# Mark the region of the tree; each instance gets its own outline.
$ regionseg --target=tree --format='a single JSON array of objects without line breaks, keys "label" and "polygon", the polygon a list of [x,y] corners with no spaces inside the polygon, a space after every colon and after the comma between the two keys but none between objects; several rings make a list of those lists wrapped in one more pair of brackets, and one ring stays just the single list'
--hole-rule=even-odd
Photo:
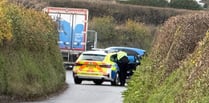
[{"label": "tree", "polygon": [[[104,47],[108,47],[110,45],[114,44],[114,42],[117,42],[117,36],[116,38],[114,34],[115,34],[114,26],[115,28],[115,22],[113,18],[109,16],[105,17],[97,18],[93,18],[89,25],[89,28],[93,30],[97,31],[98,35],[98,47],[102,48]],[[113,39],[115,40],[112,40]]]}]

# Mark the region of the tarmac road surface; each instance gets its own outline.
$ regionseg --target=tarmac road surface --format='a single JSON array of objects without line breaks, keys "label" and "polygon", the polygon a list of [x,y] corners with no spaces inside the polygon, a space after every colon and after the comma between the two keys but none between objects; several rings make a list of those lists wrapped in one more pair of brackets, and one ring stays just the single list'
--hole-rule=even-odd
[{"label": "tarmac road surface", "polygon": [[67,70],[66,73],[66,83],[68,84],[68,88],[62,93],[56,96],[52,97],[49,98],[49,99],[41,101],[25,102],[26,103],[122,103],[123,99],[122,96],[122,92],[126,89],[125,87],[117,86],[112,86],[111,87],[110,82],[105,82],[101,85],[96,85],[91,81],[83,81],[82,84],[76,85],[78,84],[74,84],[72,73],[72,71]]}]

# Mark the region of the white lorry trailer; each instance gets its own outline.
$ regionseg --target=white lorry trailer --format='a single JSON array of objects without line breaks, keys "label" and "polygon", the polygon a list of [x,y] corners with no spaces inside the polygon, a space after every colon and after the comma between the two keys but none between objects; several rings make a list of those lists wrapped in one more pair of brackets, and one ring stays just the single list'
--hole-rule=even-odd
[{"label": "white lorry trailer", "polygon": [[51,7],[47,7],[42,10],[46,13],[58,24],[59,40],[58,42],[60,50],[63,56],[64,63],[64,67],[67,68],[72,68],[79,54],[86,50],[87,46],[87,39],[88,21],[88,9],[73,8],[69,8]]}]

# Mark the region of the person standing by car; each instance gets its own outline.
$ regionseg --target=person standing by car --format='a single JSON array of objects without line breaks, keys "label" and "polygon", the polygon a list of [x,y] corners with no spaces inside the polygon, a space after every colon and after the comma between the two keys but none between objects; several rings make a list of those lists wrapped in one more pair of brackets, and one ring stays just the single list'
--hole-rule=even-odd
[{"label": "person standing by car", "polygon": [[117,51],[117,63],[119,67],[119,71],[120,85],[123,86],[125,85],[126,81],[127,70],[127,66],[129,61],[127,55],[127,53],[123,51],[119,51],[118,53]]}]

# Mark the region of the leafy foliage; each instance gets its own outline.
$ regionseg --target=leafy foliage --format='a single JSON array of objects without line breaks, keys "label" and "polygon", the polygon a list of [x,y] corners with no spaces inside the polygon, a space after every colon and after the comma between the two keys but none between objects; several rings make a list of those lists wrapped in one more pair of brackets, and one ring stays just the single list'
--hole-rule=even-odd
[{"label": "leafy foliage", "polygon": [[199,10],[204,9],[194,0],[171,0],[171,2],[170,3],[165,0],[130,0],[126,1],[119,1],[119,2],[128,4],[143,5],[151,6],[164,7],[169,7],[183,9]]},{"label": "leafy foliage", "polygon": [[209,102],[207,98],[208,98],[208,93],[204,91],[208,91],[208,59],[208,40],[209,14],[206,12],[199,13],[173,17],[168,20],[157,33],[157,37],[151,50],[148,56],[143,60],[141,64],[138,68],[131,80],[128,84],[128,89],[124,93],[125,97],[124,102],[127,103],[154,103],[158,102],[173,103],[201,102],[205,103]]},{"label": "leafy foliage", "polygon": [[0,30],[0,44],[2,44],[4,40],[8,41],[6,40],[11,40],[12,38],[12,32],[11,34],[12,31],[10,21],[6,18],[5,14],[6,10],[7,9],[2,6],[6,5],[6,2],[3,0],[1,1],[0,2],[0,25],[1,23]]},{"label": "leafy foliage", "polygon": [[39,10],[41,10],[45,7],[47,6],[47,2],[46,1],[48,0],[7,0],[10,2],[20,6],[24,6],[26,8],[31,8]]},{"label": "leafy foliage", "polygon": [[[117,45],[118,44],[119,46],[119,44],[128,46],[133,47],[143,48],[143,49],[147,50],[151,47],[151,43],[153,39],[153,37],[151,33],[152,32],[151,28],[153,27],[145,25],[141,23],[138,23],[134,21],[129,19],[129,20],[126,21],[125,25],[120,25],[120,26],[116,28],[116,35],[120,35],[116,37],[118,37]],[[154,27],[153,29],[155,29]]]},{"label": "leafy foliage", "polygon": [[171,0],[170,5],[170,7],[177,8],[186,9],[199,10],[204,9],[194,0]]},{"label": "leafy foliage", "polygon": [[[7,95],[11,96],[15,98],[33,99],[34,97],[43,96],[47,96],[47,94],[55,91],[61,88],[65,82],[65,72],[62,64],[62,60],[60,52],[57,43],[58,36],[57,30],[55,24],[46,14],[35,11],[31,9],[25,9],[14,5],[9,3],[7,3],[0,7],[5,11],[1,12],[5,16],[0,21],[4,20],[6,24],[1,24],[0,28],[4,28],[10,30],[9,33],[13,34],[11,39],[4,39],[0,48],[0,75],[1,73],[0,80],[0,95]],[[7,31],[1,31],[5,34],[8,35]]]},{"label": "leafy foliage", "polygon": [[[112,16],[116,22],[117,23],[121,24],[125,23],[128,19],[130,19],[137,22],[144,23],[150,25],[160,25],[165,22],[168,18],[174,16],[189,13],[194,12],[196,11],[184,10],[180,10],[168,8],[161,8],[141,6],[126,5],[115,3],[117,4],[105,3],[95,2],[81,1],[77,1],[61,0],[63,1],[57,0],[52,0],[48,2],[50,6],[60,7],[79,8],[85,8],[89,10],[89,18],[91,19],[95,17]],[[157,1],[159,0],[154,0]]]},{"label": "leafy foliage", "polygon": [[115,41],[111,41],[111,39],[116,38],[114,29],[115,25],[114,21],[112,17],[104,17],[102,18],[93,18],[92,23],[88,25],[90,25],[90,27],[89,28],[97,31],[98,33],[98,42],[99,40],[98,45],[100,47],[106,47],[110,44],[109,43],[111,44]]},{"label": "leafy foliage", "polygon": [[165,0],[134,0],[122,1],[118,0],[119,2],[124,3],[132,4],[139,5],[146,5],[151,6],[164,7],[168,5],[168,2]]},{"label": "leafy foliage", "polygon": [[150,48],[153,37],[151,34],[152,30],[149,28],[152,28],[154,32],[155,28],[153,27],[147,26],[141,23],[134,22],[133,20],[128,19],[124,25],[117,25],[112,17],[104,17],[102,18],[93,18],[92,22],[91,20],[89,26],[89,28],[97,31],[98,33],[98,47],[105,48],[105,47],[121,45],[119,46],[128,46],[142,48],[147,50]]}]

